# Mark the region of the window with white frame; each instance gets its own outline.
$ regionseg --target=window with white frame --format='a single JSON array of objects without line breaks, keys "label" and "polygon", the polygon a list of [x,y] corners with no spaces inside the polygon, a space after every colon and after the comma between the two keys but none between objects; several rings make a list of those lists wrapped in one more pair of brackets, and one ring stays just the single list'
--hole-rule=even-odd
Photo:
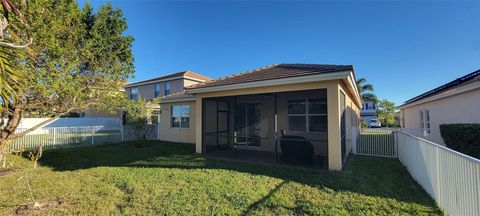
[{"label": "window with white frame", "polygon": [[138,88],[136,87],[134,87],[130,89],[130,99],[135,100],[139,99],[138,98],[138,94],[139,96]]},{"label": "window with white frame", "polygon": [[170,82],[165,82],[165,95],[170,95]]},{"label": "window with white frame", "polygon": [[294,99],[288,100],[288,117],[289,131],[296,132],[327,132],[327,98],[311,98],[309,99]]},{"label": "window with white frame", "polygon": [[431,133],[430,126],[431,128],[430,121],[430,114],[429,110],[420,110],[420,128],[422,129],[425,136]]},{"label": "window with white frame", "polygon": [[424,129],[424,112],[425,111],[421,110],[419,112],[420,128],[423,129]]},{"label": "window with white frame", "polygon": [[161,96],[160,95],[160,90],[161,92],[160,87],[161,89],[160,83],[156,83],[158,84],[155,84],[155,93],[154,91],[155,97]]},{"label": "window with white frame", "polygon": [[425,110],[425,132],[426,134],[430,134],[431,133],[430,126],[430,114],[429,110]]},{"label": "window with white frame", "polygon": [[174,128],[189,128],[189,121],[190,109],[190,105],[172,105],[171,108],[171,127]]}]

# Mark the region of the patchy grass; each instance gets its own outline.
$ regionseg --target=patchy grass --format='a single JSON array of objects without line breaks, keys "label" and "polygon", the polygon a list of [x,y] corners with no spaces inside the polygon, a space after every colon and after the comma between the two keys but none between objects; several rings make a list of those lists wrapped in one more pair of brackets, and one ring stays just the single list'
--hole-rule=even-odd
[{"label": "patchy grass", "polygon": [[128,214],[171,215],[400,215],[435,215],[442,214],[431,199],[409,176],[397,160],[355,156],[350,158],[345,169],[340,172],[321,172],[317,170],[294,167],[226,161],[208,158],[193,154],[195,146],[187,144],[160,142],[146,142],[145,146],[131,142],[118,144],[52,150],[45,152],[40,162],[41,166],[35,170],[30,169],[32,163],[24,158],[12,155],[8,158],[17,168],[13,173],[0,177],[0,215],[11,215],[18,206],[29,202],[29,193],[23,181],[17,181],[19,177],[26,175],[32,186],[35,198],[39,200],[64,200],[63,205],[51,209],[45,214],[71,214],[94,215]]}]

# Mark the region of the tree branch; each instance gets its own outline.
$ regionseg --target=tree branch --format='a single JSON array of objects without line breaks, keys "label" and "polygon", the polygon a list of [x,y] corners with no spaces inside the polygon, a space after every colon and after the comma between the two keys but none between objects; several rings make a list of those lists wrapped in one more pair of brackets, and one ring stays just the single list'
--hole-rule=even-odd
[{"label": "tree branch", "polygon": [[7,46],[13,48],[25,48],[32,44],[33,42],[33,38],[30,38],[29,42],[27,44],[21,45],[16,44],[12,43],[4,42],[0,41],[0,45]]}]

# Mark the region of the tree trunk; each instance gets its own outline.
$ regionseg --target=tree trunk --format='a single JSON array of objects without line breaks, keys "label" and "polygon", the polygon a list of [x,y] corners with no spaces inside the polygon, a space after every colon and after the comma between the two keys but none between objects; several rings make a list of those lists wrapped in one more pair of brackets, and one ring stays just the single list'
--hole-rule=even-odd
[{"label": "tree trunk", "polygon": [[8,119],[6,123],[6,125],[4,125],[0,131],[0,161],[4,163],[5,157],[5,152],[8,139],[14,133],[20,122],[22,114],[22,110],[20,106],[16,106],[12,107],[8,115]]}]

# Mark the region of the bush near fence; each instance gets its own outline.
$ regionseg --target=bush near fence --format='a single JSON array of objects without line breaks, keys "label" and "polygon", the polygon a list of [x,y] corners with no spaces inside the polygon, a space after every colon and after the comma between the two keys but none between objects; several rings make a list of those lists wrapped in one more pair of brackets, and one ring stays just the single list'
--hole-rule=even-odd
[{"label": "bush near fence", "polygon": [[440,127],[440,132],[443,139],[447,147],[476,158],[480,158],[480,124],[441,124]]}]

